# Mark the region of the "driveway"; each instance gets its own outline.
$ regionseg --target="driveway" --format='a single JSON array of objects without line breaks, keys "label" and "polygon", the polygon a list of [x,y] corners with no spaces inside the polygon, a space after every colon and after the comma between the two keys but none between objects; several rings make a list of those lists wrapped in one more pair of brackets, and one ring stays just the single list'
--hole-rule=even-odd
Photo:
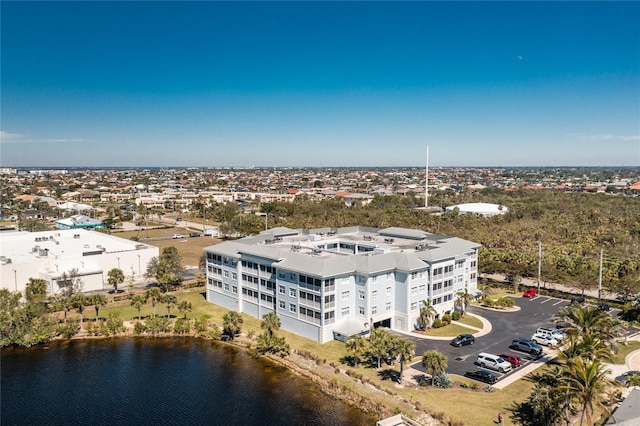
[{"label": "driveway", "polygon": [[[525,361],[524,365],[506,374],[494,373],[499,377],[499,382],[506,377],[515,376],[519,377],[527,372],[536,368],[540,362],[545,362],[552,358],[555,354],[553,350],[544,347],[545,356],[529,368],[527,364],[532,364],[530,355],[509,349],[512,339],[517,337],[528,338],[540,327],[556,327],[551,320],[561,307],[567,306],[569,302],[565,300],[544,296],[539,296],[531,299],[521,298],[514,298],[518,309],[510,312],[494,310],[473,306],[469,307],[468,312],[482,317],[490,322],[492,326],[491,331],[484,335],[477,335],[475,344],[456,348],[449,345],[449,340],[435,340],[407,335],[416,345],[416,354],[420,355],[425,351],[435,349],[446,355],[448,359],[447,373],[463,376],[466,371],[479,368],[475,363],[477,355],[481,352],[495,353],[508,352],[516,353]],[[411,365],[412,368],[422,373],[426,372],[420,362]]]}]

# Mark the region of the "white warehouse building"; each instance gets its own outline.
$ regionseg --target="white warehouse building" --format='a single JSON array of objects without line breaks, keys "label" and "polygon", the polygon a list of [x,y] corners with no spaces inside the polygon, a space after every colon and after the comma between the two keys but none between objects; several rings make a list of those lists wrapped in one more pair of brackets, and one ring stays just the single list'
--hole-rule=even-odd
[{"label": "white warehouse building", "polygon": [[12,291],[20,291],[24,297],[26,285],[30,278],[44,279],[47,283],[50,295],[54,295],[61,292],[57,282],[64,275],[75,269],[83,284],[82,292],[86,292],[111,288],[107,281],[107,273],[114,268],[120,268],[126,277],[133,275],[136,280],[141,279],[146,271],[147,265],[150,259],[159,255],[159,248],[149,245],[95,231],[80,229],[33,232],[1,232],[0,237],[0,263],[1,281],[0,288],[6,288]]},{"label": "white warehouse building", "polygon": [[371,326],[384,326],[402,332],[410,332],[419,326],[420,308],[425,300],[430,300],[439,314],[453,310],[457,292],[466,290],[473,295],[477,292],[477,252],[479,244],[459,238],[434,235],[420,230],[400,228],[381,229],[355,226],[346,228],[302,229],[276,228],[235,241],[229,241],[205,248],[207,261],[207,300],[212,303],[259,318],[273,311],[281,318],[281,328],[322,343],[335,339],[342,340],[357,334],[366,334]]}]

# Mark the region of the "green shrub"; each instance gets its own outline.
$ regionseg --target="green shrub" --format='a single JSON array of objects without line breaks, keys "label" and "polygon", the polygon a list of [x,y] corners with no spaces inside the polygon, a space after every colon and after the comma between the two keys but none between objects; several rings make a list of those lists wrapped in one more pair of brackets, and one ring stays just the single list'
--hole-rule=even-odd
[{"label": "green shrub", "polygon": [[452,320],[455,321],[459,320],[461,316],[461,313],[458,311],[454,311],[451,316]]},{"label": "green shrub", "polygon": [[55,330],[56,334],[61,336],[65,338],[70,338],[74,336],[78,333],[80,329],[79,320],[69,320],[68,322],[58,325]]},{"label": "green shrub", "polygon": [[447,324],[451,323],[452,319],[451,315],[447,313],[445,313],[442,317],[442,322]]},{"label": "green shrub", "polygon": [[442,373],[435,376],[434,383],[436,387],[445,389],[451,387],[453,382],[452,381],[450,377],[447,373]]},{"label": "green shrub", "polygon": [[438,318],[437,318],[433,320],[432,327],[435,328],[439,328],[443,326],[442,321]]},{"label": "green shrub", "polygon": [[491,307],[494,305],[494,301],[492,299],[488,298],[485,298],[481,300],[481,304],[482,306]]},{"label": "green shrub", "polygon": [[145,324],[143,322],[137,321],[136,321],[134,325],[134,334],[139,335],[140,335],[146,332],[147,328]]}]

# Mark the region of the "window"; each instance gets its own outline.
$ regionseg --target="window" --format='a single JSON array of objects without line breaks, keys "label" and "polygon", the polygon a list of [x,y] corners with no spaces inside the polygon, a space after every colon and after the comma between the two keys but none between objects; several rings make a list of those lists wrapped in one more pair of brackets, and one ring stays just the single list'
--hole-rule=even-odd
[{"label": "window", "polygon": [[389,272],[386,274],[386,279],[389,280],[387,279],[391,279],[392,275],[391,272]]},{"label": "window", "polygon": [[372,290],[371,295],[372,300],[375,300],[377,297],[377,290]]},{"label": "window", "polygon": [[229,290],[229,285],[230,284],[226,283],[224,285],[224,290],[228,292]]},{"label": "window", "polygon": [[237,273],[235,272],[232,273],[232,278],[233,280],[237,280]]},{"label": "window", "polygon": [[412,302],[410,307],[411,311],[416,311],[418,308],[418,303],[416,302]]},{"label": "window", "polygon": [[289,292],[290,297],[296,297],[296,290],[292,288],[291,288]]},{"label": "window", "polygon": [[349,283],[349,277],[347,276],[348,277],[343,277],[342,280],[343,284],[345,284]]},{"label": "window", "polygon": [[347,305],[347,307],[343,307],[341,311],[341,315],[344,316],[345,316],[349,315],[350,311],[350,309]]},{"label": "window", "polygon": [[224,277],[228,278],[229,276],[229,271],[226,271],[225,269],[224,273]]},{"label": "window", "polygon": [[279,287],[279,293],[281,294],[285,294],[285,286],[281,285]]},{"label": "window", "polygon": [[347,289],[347,291],[343,291],[341,294],[341,300],[344,301],[348,301],[350,298],[350,293]]},{"label": "window", "polygon": [[297,312],[297,306],[294,304],[290,304],[290,312],[295,313]]},{"label": "window", "polygon": [[376,282],[377,280],[377,275],[375,275],[371,277],[372,282]]},{"label": "window", "polygon": [[392,292],[391,294],[391,287],[387,287],[386,290],[386,296],[391,296]]},{"label": "window", "polygon": [[237,291],[237,286],[232,286],[232,292],[233,294],[237,294],[238,290]]},{"label": "window", "polygon": [[365,294],[364,290],[358,290],[358,296],[360,300],[364,300],[365,298]]},{"label": "window", "polygon": [[377,313],[377,308],[378,310],[377,306],[373,306],[371,309],[371,315],[376,315]]},{"label": "window", "polygon": [[358,310],[360,315],[364,315],[365,313],[365,307],[363,306],[358,306]]},{"label": "window", "polygon": [[425,284],[421,284],[419,287],[418,291],[421,293],[424,293],[426,289],[426,288]]},{"label": "window", "polygon": [[413,296],[417,295],[418,291],[418,287],[412,287],[411,290],[411,295]]},{"label": "window", "polygon": [[279,308],[281,309],[285,309],[286,307],[286,303],[284,301],[280,300],[279,303]]},{"label": "window", "polygon": [[385,311],[390,311],[391,309],[391,302],[386,302],[385,309]]}]

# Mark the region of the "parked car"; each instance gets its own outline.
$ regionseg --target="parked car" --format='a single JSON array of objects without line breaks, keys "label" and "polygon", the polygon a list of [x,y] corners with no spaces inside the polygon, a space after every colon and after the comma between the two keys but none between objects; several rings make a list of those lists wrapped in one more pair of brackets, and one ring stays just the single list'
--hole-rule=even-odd
[{"label": "parked car", "polygon": [[171,237],[174,239],[180,239],[185,238],[185,236],[181,234],[175,234]]},{"label": "parked car", "polygon": [[626,385],[627,380],[632,376],[640,376],[640,371],[628,371],[615,378],[615,380],[624,385]]},{"label": "parked car", "polygon": [[480,353],[477,357],[476,363],[484,368],[490,368],[498,371],[502,373],[509,372],[512,368],[511,364],[499,356],[497,355],[485,353]]},{"label": "parked car", "polygon": [[191,233],[190,232],[189,237],[198,237],[201,235],[198,233]]},{"label": "parked car", "polygon": [[582,296],[577,296],[572,298],[570,303],[573,304],[583,305],[585,302],[585,298]]},{"label": "parked car", "polygon": [[473,345],[475,341],[475,337],[473,335],[469,334],[461,334],[451,340],[450,345],[455,346],[453,347],[458,347],[466,345]]},{"label": "parked car", "polygon": [[176,222],[181,222],[182,220],[182,218],[178,217],[177,219],[176,217]]},{"label": "parked car", "polygon": [[531,340],[537,344],[551,347],[555,347],[559,344],[558,340],[549,335],[538,333],[536,333],[532,335]]},{"label": "parked car", "polygon": [[506,361],[510,363],[513,368],[516,368],[522,365],[522,359],[517,355],[512,353],[508,353],[507,352],[503,353],[497,354]]},{"label": "parked car", "polygon": [[511,349],[520,351],[528,353],[532,356],[541,356],[543,351],[542,347],[536,343],[531,340],[527,339],[520,338],[512,339],[512,343],[510,346]]},{"label": "parked car", "polygon": [[563,341],[567,336],[567,334],[563,331],[559,329],[555,329],[543,327],[541,327],[537,329],[536,334],[544,335],[545,336],[549,336],[555,339],[559,342]]},{"label": "parked car", "polygon": [[523,292],[523,297],[528,298],[532,298],[537,296],[537,290],[534,288],[529,288]]},{"label": "parked car", "polygon": [[480,370],[473,370],[465,372],[464,376],[472,379],[487,383],[492,384],[496,383],[497,379],[496,375],[486,370],[478,369]]},{"label": "parked car", "polygon": [[602,311],[606,312],[610,311],[611,308],[609,304],[605,303],[599,303],[598,305],[598,309]]}]

